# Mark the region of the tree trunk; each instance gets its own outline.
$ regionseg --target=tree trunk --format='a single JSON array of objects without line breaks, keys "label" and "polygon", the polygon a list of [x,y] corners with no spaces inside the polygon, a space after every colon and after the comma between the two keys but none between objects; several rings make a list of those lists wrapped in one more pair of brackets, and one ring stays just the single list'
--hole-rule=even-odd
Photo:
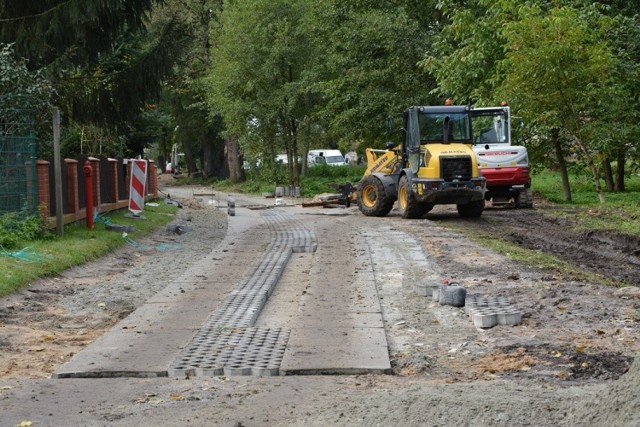
[{"label": "tree trunk", "polygon": [[602,161],[604,180],[605,178],[605,184],[608,191],[613,192],[614,190],[614,183],[613,172],[611,166],[611,160],[607,157]]},{"label": "tree trunk", "polygon": [[559,137],[559,129],[552,129],[552,141],[555,149],[556,157],[559,165],[562,181],[564,201],[568,202],[572,202],[572,198],[569,178],[568,174],[567,165]]},{"label": "tree trunk", "polygon": [[605,198],[602,189],[599,175],[596,164],[586,145],[579,137],[575,136],[575,141],[580,149],[587,163],[592,174],[595,190],[598,196],[600,203],[605,203]]},{"label": "tree trunk", "polygon": [[600,203],[605,203],[605,199],[600,182],[598,171],[595,162],[590,158],[588,161],[590,169],[591,169],[592,175],[594,182],[595,189],[599,199]]},{"label": "tree trunk", "polygon": [[224,154],[224,147],[214,142],[208,141],[202,143],[201,152],[201,161],[203,177],[208,178],[210,177],[225,178],[229,177],[227,163],[226,165]]},{"label": "tree trunk", "polygon": [[616,178],[614,191],[619,192],[625,192],[625,162],[626,160],[624,152],[619,152],[616,157],[617,165],[616,174]]},{"label": "tree trunk", "polygon": [[212,158],[212,145],[204,143],[201,147],[201,155],[200,159],[201,163],[201,170],[203,178],[208,178],[213,176],[213,169],[214,171],[213,165],[210,159]]},{"label": "tree trunk", "polygon": [[311,128],[310,121],[307,121],[306,126],[306,136],[304,139],[302,150],[302,156],[301,175],[306,177],[308,170],[308,152],[310,148],[311,132]]},{"label": "tree trunk", "polygon": [[292,176],[292,185],[295,187],[299,187],[300,183],[299,169],[297,163],[297,155],[298,151],[297,144],[297,127],[295,118],[290,118],[291,136],[291,151],[293,156],[292,169],[291,168]]},{"label": "tree trunk", "polygon": [[232,183],[245,182],[245,175],[243,167],[243,160],[238,142],[235,137],[226,138],[225,145],[225,149],[227,157],[227,162],[229,170],[229,178]]},{"label": "tree trunk", "polygon": [[198,141],[191,140],[187,135],[181,133],[181,137],[182,143],[180,148],[184,154],[183,163],[184,161],[184,168],[181,172],[186,172],[188,176],[190,176],[197,171],[197,161],[199,158],[200,145]]}]

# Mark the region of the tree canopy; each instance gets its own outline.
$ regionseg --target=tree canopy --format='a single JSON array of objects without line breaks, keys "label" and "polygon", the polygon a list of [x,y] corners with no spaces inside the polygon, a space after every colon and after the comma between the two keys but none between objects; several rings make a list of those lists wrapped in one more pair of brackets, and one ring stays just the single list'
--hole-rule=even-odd
[{"label": "tree canopy", "polygon": [[[450,23],[439,33],[434,50],[420,63],[435,75],[438,82],[438,92],[452,95],[469,103],[496,103],[505,98],[517,113],[525,118],[530,134],[528,146],[534,164],[563,164],[565,157],[577,159],[592,175],[595,189],[603,201],[599,180],[603,174],[598,165],[612,157],[618,159],[618,169],[624,168],[625,158],[638,151],[628,149],[635,144],[633,135],[637,135],[637,84],[628,76],[638,76],[637,52],[634,59],[628,53],[637,51],[637,44],[624,37],[612,37],[626,28],[636,33],[637,17],[631,19],[614,14],[611,7],[592,2],[520,2],[513,0],[497,2],[479,0],[464,8],[453,8],[450,12]],[[555,146],[556,158],[547,155],[550,146]],[[619,173],[618,180],[625,178]]]},{"label": "tree canopy", "polygon": [[[366,146],[380,148],[393,136],[386,133],[387,116],[400,113],[411,105],[439,104],[451,96],[457,104],[495,105],[506,98],[515,114],[524,118],[523,133],[533,166],[555,166],[564,162],[591,172],[596,190],[615,165],[617,190],[624,189],[625,168],[637,165],[640,157],[638,115],[640,97],[640,27],[634,7],[625,1],[547,0],[472,0],[387,1],[287,0],[52,0],[13,2],[0,0],[0,42],[13,45],[15,69],[54,89],[54,102],[62,108],[66,132],[65,147],[72,151],[89,134],[113,152],[135,154],[150,153],[161,161],[175,142],[185,154],[188,172],[201,171],[205,177],[234,175],[239,180],[243,157],[266,166],[280,153],[303,160],[300,170],[291,160],[287,179],[294,185],[305,170],[305,154],[309,148],[336,148],[363,151]],[[10,91],[2,87],[5,101]]]},{"label": "tree canopy", "polygon": [[25,60],[20,59],[16,56],[12,45],[0,45],[0,134],[17,134],[34,132],[48,114],[54,90],[50,82],[38,71],[31,71],[27,68]]}]

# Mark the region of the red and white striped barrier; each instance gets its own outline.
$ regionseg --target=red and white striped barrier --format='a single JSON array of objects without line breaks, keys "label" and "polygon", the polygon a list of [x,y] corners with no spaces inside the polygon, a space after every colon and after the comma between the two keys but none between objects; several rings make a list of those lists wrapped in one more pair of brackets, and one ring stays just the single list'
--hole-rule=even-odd
[{"label": "red and white striped barrier", "polygon": [[135,159],[131,160],[131,171],[129,205],[129,209],[134,215],[138,215],[143,211],[144,205],[145,187],[146,185],[148,164],[146,160],[140,160]]}]

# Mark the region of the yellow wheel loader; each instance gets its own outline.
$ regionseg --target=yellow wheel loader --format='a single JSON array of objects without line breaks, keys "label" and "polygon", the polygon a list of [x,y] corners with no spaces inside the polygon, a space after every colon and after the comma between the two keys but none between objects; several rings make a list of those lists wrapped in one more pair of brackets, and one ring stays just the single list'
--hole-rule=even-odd
[{"label": "yellow wheel loader", "polygon": [[409,107],[403,114],[403,141],[398,145],[388,144],[386,151],[368,148],[366,152],[368,164],[364,176],[357,186],[357,200],[360,211],[367,216],[386,216],[391,210],[397,199],[402,218],[420,218],[438,204],[455,204],[461,217],[478,217],[483,213],[486,181],[479,171],[476,157],[472,149],[473,139],[472,133],[471,106],[436,106]]}]

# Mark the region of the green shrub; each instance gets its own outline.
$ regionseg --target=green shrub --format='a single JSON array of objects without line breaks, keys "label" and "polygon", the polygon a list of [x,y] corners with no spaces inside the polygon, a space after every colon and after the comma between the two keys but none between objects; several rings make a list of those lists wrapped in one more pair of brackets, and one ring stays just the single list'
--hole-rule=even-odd
[{"label": "green shrub", "polygon": [[14,249],[18,247],[21,242],[26,242],[44,239],[52,235],[48,230],[44,221],[41,216],[28,215],[18,212],[12,212],[0,216],[0,245],[5,249]]}]

